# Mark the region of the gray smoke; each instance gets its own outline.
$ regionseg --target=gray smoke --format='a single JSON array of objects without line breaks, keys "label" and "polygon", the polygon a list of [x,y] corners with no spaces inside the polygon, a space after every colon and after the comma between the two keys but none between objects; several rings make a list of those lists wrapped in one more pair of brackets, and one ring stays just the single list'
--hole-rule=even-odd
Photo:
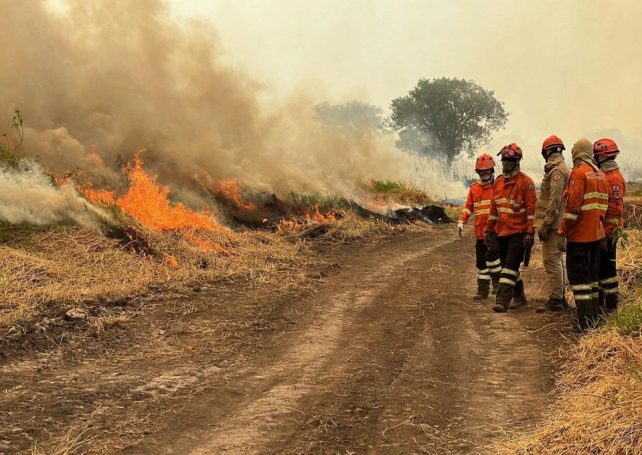
[{"label": "gray smoke", "polygon": [[[223,64],[221,47],[215,32],[209,24],[194,20],[181,24],[170,17],[166,3],[160,0],[67,0],[64,14],[51,8],[45,0],[2,1],[0,53],[7,70],[0,73],[2,118],[10,118],[15,109],[22,110],[25,122],[25,142],[21,151],[31,156],[38,156],[46,168],[59,176],[71,171],[77,173],[79,181],[90,180],[94,187],[122,188],[123,176],[119,166],[142,148],[145,167],[160,176],[160,181],[172,187],[172,195],[198,208],[210,203],[208,193],[220,179],[235,178],[242,183],[263,190],[332,192],[350,196],[359,194],[361,182],[373,178],[412,181],[427,185],[444,180],[436,172],[417,177],[414,160],[396,148],[392,139],[375,131],[350,137],[328,128],[315,117],[313,97],[298,95],[265,109],[256,101],[261,87],[246,75]],[[458,185],[438,186],[440,195],[447,188],[462,192]]]}]

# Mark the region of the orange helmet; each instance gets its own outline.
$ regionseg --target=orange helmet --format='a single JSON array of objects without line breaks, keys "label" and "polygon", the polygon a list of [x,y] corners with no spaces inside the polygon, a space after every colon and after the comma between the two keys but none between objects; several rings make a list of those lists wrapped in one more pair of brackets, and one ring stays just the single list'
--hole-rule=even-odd
[{"label": "orange helmet", "polygon": [[481,171],[494,170],[495,162],[493,158],[488,154],[484,153],[476,159],[475,170],[477,172]]},{"label": "orange helmet", "polygon": [[563,142],[557,135],[552,135],[546,139],[545,139],[542,145],[542,155],[546,158],[550,153],[557,152],[562,152],[565,148]]},{"label": "orange helmet", "polygon": [[612,139],[604,138],[600,139],[593,144],[593,155],[596,157],[615,158],[620,152],[616,143]]},{"label": "orange helmet", "polygon": [[512,143],[503,147],[498,154],[498,156],[501,156],[503,161],[505,159],[510,160],[521,160],[523,156],[523,153],[520,147],[516,143]]}]

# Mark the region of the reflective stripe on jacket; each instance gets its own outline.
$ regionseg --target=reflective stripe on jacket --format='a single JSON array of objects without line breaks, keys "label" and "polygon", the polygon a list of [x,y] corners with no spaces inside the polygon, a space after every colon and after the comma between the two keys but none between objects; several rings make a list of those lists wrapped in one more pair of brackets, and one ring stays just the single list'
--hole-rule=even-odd
[{"label": "reflective stripe on jacket", "polygon": [[605,235],[603,223],[608,206],[608,185],[605,175],[597,168],[585,162],[581,162],[572,169],[567,188],[565,192],[566,207],[559,234],[565,236],[569,242],[576,242],[581,243],[592,242],[603,239]]},{"label": "reflective stripe on jacket", "polygon": [[531,178],[520,171],[508,180],[502,175],[495,180],[489,219],[487,230],[496,232],[499,237],[522,233],[534,233],[534,222],[537,197],[534,184]]},{"label": "reflective stripe on jacket", "polygon": [[460,219],[465,225],[471,215],[474,215],[474,230],[476,238],[483,240],[490,212],[491,201],[493,193],[493,183],[491,182],[485,184],[481,182],[474,182],[471,186],[469,190],[466,204],[461,214]]},{"label": "reflective stripe on jacket", "polygon": [[608,206],[605,217],[604,228],[606,237],[611,237],[614,229],[623,227],[623,219],[624,199],[626,188],[625,181],[619,169],[614,169],[606,172],[605,173],[609,191]]}]

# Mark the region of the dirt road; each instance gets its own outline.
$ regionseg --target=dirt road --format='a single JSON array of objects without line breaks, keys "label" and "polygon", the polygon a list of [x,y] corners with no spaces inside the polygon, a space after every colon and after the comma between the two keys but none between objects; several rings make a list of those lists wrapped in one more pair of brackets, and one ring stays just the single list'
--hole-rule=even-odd
[{"label": "dirt road", "polygon": [[[71,452],[147,454],[291,453],[477,453],[498,439],[533,426],[549,402],[556,359],[567,317],[534,315],[532,307],[500,316],[490,310],[491,302],[473,303],[475,274],[471,239],[457,240],[449,229],[430,235],[400,235],[380,244],[325,245],[319,247],[327,263],[309,271],[308,288],[282,293],[270,288],[244,289],[231,285],[203,289],[189,297],[170,299],[138,309],[138,316],[125,326],[99,338],[76,336],[52,349],[3,360],[1,408],[0,453],[22,453],[37,444],[46,453],[77,444]],[[525,274],[532,295],[539,296],[541,284]]]}]

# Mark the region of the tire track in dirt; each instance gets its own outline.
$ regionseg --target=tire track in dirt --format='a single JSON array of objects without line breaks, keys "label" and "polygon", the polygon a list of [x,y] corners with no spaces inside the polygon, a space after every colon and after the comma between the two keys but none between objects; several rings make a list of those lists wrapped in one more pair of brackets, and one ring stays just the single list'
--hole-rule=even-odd
[{"label": "tire track in dirt", "polygon": [[264,364],[235,375],[233,389],[243,389],[243,400],[214,419],[210,429],[191,432],[187,428],[166,447],[166,453],[208,454],[213,453],[247,454],[252,453],[480,453],[491,442],[534,425],[550,398],[552,364],[533,336],[523,328],[524,323],[538,322],[529,309],[498,316],[490,310],[491,300],[481,304],[471,302],[475,278],[471,244],[447,237],[408,243],[393,250],[387,248],[379,256],[373,254],[370,271],[347,269],[332,279],[332,285],[305,303],[309,308],[322,308],[320,315],[302,333],[286,335],[282,343],[290,347]]},{"label": "tire track in dirt", "polygon": [[[308,453],[478,453],[498,439],[534,425],[550,398],[555,354],[561,338],[544,327],[564,323],[564,317],[533,314],[531,308],[499,316],[490,310],[491,302],[472,303],[475,278],[472,239],[457,240],[450,229],[440,229],[429,235],[403,234],[375,244],[322,244],[317,247],[328,263],[310,271],[306,289],[283,291],[277,286],[248,289],[242,285],[216,286],[183,298],[170,297],[145,309],[126,326],[100,339],[79,336],[53,350],[2,363],[3,408],[0,453],[25,453],[34,439],[46,447],[92,421],[86,453],[156,454],[165,453],[293,454]],[[527,273],[527,291],[542,288]]]},{"label": "tire track in dirt", "polygon": [[328,358],[334,351],[347,325],[348,313],[354,313],[371,304],[374,298],[388,285],[387,278],[394,274],[408,262],[421,255],[424,255],[440,244],[435,242],[430,248],[413,251],[405,251],[397,256],[390,256],[379,262],[376,269],[368,274],[359,278],[359,288],[350,287],[336,290],[329,295],[325,294],[311,300],[310,306],[322,305],[324,309],[321,317],[312,323],[305,332],[290,341],[294,346],[274,364],[255,376],[256,380],[274,384],[269,390],[243,404],[234,416],[212,432],[207,442],[190,452],[195,455],[218,453],[256,453],[264,446],[286,417],[296,410],[296,402],[309,392]]}]

